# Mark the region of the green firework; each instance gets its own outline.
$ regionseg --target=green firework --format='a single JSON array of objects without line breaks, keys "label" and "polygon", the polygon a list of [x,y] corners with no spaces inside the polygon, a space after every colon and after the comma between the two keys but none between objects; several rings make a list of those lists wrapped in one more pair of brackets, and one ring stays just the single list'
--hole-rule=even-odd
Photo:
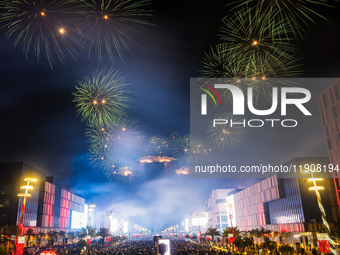
[{"label": "green firework", "polygon": [[270,13],[259,16],[250,11],[246,8],[242,8],[231,16],[224,18],[220,36],[225,46],[225,50],[228,51],[229,59],[231,58],[236,61],[241,61],[245,65],[251,65],[255,62],[260,61],[257,59],[271,59],[271,61],[276,61],[281,58],[293,59],[292,55],[294,55],[296,51],[296,46],[292,43],[292,39],[287,38],[286,33],[287,29],[283,29],[283,25],[279,26],[274,26],[275,19]]},{"label": "green firework", "polygon": [[242,145],[245,140],[247,133],[247,129],[241,125],[235,125],[231,127],[230,122],[231,118],[233,122],[242,122],[245,120],[239,116],[234,116],[230,113],[226,112],[218,116],[214,119],[221,119],[228,120],[228,123],[224,125],[223,124],[209,127],[208,132],[207,130],[208,135],[207,137],[213,148],[217,150],[233,150],[238,148]]},{"label": "green firework", "polygon": [[188,135],[179,137],[173,141],[172,140],[171,146],[171,150],[173,158],[174,157],[184,164],[188,165],[190,162],[192,163],[200,161],[206,158],[212,154],[212,150],[210,146],[208,144],[206,139],[200,137],[200,136],[191,134],[193,135]]},{"label": "green firework", "polygon": [[123,57],[122,52],[123,49],[130,51],[130,44],[135,41],[133,37],[134,35],[143,34],[147,27],[151,25],[144,17],[151,16],[151,12],[148,8],[152,1],[148,0],[83,0],[81,5],[80,12],[81,17],[84,18],[83,39],[88,46],[89,53],[94,51],[100,61],[103,54],[107,55],[113,62],[115,53],[121,58]]},{"label": "green firework", "polygon": [[128,102],[131,100],[126,89],[127,84],[125,76],[122,76],[120,71],[112,68],[107,73],[105,70],[94,72],[91,77],[86,77],[81,81],[79,81],[79,86],[76,86],[77,92],[72,93],[74,97],[73,101],[76,105],[78,114],[81,115],[82,121],[86,121],[89,125],[91,123],[104,128],[115,122],[115,120],[127,115],[127,111],[129,108]]},{"label": "green firework", "polygon": [[98,158],[102,157],[107,158],[105,155],[111,155],[111,157],[123,159],[122,158],[129,154],[129,150],[133,148],[138,150],[138,147],[141,139],[140,133],[134,129],[134,122],[129,119],[120,119],[113,123],[109,126],[104,128],[104,127],[96,125],[90,125],[86,130],[85,136],[89,137],[87,141],[89,145],[88,148],[90,153]]},{"label": "green firework", "polygon": [[[218,45],[210,52],[205,54],[203,61],[204,68],[201,72],[201,76],[205,78],[213,78],[205,82],[212,85],[218,83],[225,83],[232,84],[236,86],[246,93],[248,87],[253,87],[253,100],[255,105],[270,103],[272,99],[272,93],[273,83],[267,82],[268,78],[281,78],[296,77],[302,74],[301,67],[298,59],[291,58],[287,58],[283,56],[279,56],[274,60],[271,55],[262,54],[254,59],[250,63],[243,58],[241,54],[239,56],[233,52],[228,52],[225,47],[225,45]],[[219,94],[227,101],[231,100],[232,96],[229,90],[218,90]],[[291,86],[287,82],[285,85]]]},{"label": "green firework", "polygon": [[67,56],[68,55],[76,59],[77,51],[76,47],[85,47],[79,41],[80,37],[78,33],[79,24],[74,18],[73,13],[77,13],[77,7],[80,1],[68,0],[57,1],[47,0],[30,0],[20,1],[4,0],[0,2],[0,9],[3,10],[0,15],[1,28],[6,30],[6,38],[14,38],[14,45],[23,44],[23,51],[27,58],[30,52],[34,52],[38,61],[45,55],[52,69],[55,58],[64,64]]},{"label": "green firework", "polygon": [[326,0],[281,0],[277,1],[271,0],[233,0],[229,5],[234,5],[233,10],[247,6],[246,7],[248,8],[258,16],[266,16],[269,14],[274,18],[273,26],[280,27],[287,31],[285,32],[289,37],[289,34],[295,37],[303,37],[302,34],[304,31],[303,27],[308,25],[311,23],[315,23],[314,18],[320,18],[326,20],[328,19],[318,12],[319,7],[334,7]]}]

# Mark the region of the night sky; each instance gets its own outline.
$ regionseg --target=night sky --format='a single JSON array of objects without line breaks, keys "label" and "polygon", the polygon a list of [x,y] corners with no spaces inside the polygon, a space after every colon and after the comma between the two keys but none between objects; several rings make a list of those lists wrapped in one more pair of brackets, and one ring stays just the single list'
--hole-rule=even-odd
[{"label": "night sky", "polygon": [[[103,211],[113,210],[117,216],[130,217],[130,221],[149,228],[161,229],[180,222],[189,212],[205,209],[204,200],[213,188],[245,186],[255,180],[238,181],[223,179],[191,179],[187,176],[171,179],[162,178],[146,180],[132,188],[113,184],[106,181],[102,174],[93,171],[88,160],[86,138],[84,134],[86,126],[77,115],[72,95],[79,80],[100,68],[118,68],[126,75],[133,100],[131,114],[146,136],[160,135],[167,136],[175,130],[182,135],[190,133],[189,102],[189,90],[190,78],[198,77],[203,67],[201,62],[206,51],[219,42],[218,34],[223,18],[228,12],[227,1],[178,1],[156,0],[152,6],[155,15],[148,20],[156,25],[148,29],[147,36],[136,36],[136,43],[131,44],[134,57],[124,52],[124,63],[118,58],[113,65],[104,55],[101,64],[94,54],[89,58],[85,51],[80,50],[76,61],[70,57],[64,66],[56,62],[51,69],[46,60],[37,61],[33,53],[26,59],[20,44],[15,48],[12,39],[5,39],[5,29],[0,30],[0,62],[1,82],[0,105],[1,133],[0,160],[5,162],[22,161],[64,181],[66,188],[86,198],[87,202],[92,201]],[[314,113],[310,124],[289,132],[268,131],[266,138],[260,134],[250,135],[244,147],[239,149],[231,154],[237,161],[252,164],[257,157],[266,156],[273,162],[279,164],[288,160],[293,156],[327,156],[327,150],[315,97],[331,84],[311,87],[312,99],[309,106]],[[299,56],[305,72],[303,77],[340,77],[340,20],[339,9],[320,8],[320,12],[328,18],[329,22],[316,18],[316,23],[305,28],[306,32],[304,39],[299,41]],[[305,142],[292,142],[302,135]],[[277,149],[273,150],[274,143]]]}]

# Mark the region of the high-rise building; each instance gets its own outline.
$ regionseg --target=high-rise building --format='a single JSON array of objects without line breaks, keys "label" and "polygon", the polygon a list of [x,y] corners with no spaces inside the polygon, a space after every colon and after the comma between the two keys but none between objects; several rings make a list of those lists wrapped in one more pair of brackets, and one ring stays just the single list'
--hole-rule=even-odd
[{"label": "high-rise building", "polygon": [[340,79],[339,79],[336,81],[324,91],[317,98],[321,116],[322,123],[328,151],[330,162],[337,170],[332,172],[333,174],[334,183],[337,200],[338,208],[340,209],[340,158],[340,118]]},{"label": "high-rise building", "polygon": [[[45,180],[45,174],[37,169],[33,167],[21,162],[16,163],[0,163],[0,226],[9,225],[17,225],[20,216],[21,208],[23,200],[23,197],[18,197],[18,193],[20,193],[20,187],[27,184],[22,180],[30,175],[40,180]],[[22,223],[25,226],[29,226],[33,227],[37,226],[37,218],[39,195],[39,183],[30,183],[35,188],[28,192],[32,195],[27,200],[26,204],[26,208],[24,216]]]},{"label": "high-rise building", "polygon": [[[314,184],[307,180],[311,177],[309,173],[305,173],[299,170],[299,166],[318,164],[324,165],[328,165],[329,161],[327,157],[315,157],[313,158],[294,158],[281,165],[286,166],[297,166],[297,171],[292,171],[289,173],[274,175],[251,186],[235,194],[234,199],[236,218],[236,224],[239,229],[243,231],[259,228],[263,228],[279,232],[287,231],[290,232],[296,232],[315,231],[315,222],[319,225],[321,230],[322,219],[315,192],[308,189]],[[325,178],[317,184],[324,186],[325,190],[320,190],[321,199],[329,224],[335,221],[339,218],[334,190],[333,180],[330,178]],[[315,177],[320,177],[320,173],[315,173]]]},{"label": "high-rise building", "polygon": [[233,191],[233,189],[214,189],[211,193],[206,199],[206,209],[208,213],[209,217],[208,216],[209,222],[209,226],[213,228],[217,228],[217,230],[222,232],[226,227],[230,227],[230,224],[228,224],[229,220],[228,208],[227,203],[227,198],[229,194],[229,193]]},{"label": "high-rise building", "polygon": [[80,216],[84,213],[84,209],[85,199],[74,194],[64,189],[63,182],[51,176],[47,176],[42,172],[33,167],[21,162],[0,163],[0,217],[0,226],[11,225],[16,225],[18,224],[22,206],[23,198],[17,196],[20,191],[20,187],[26,184],[22,181],[29,176],[36,178],[38,182],[29,184],[35,188],[29,191],[30,195],[27,199],[24,216],[22,223],[25,232],[28,228],[32,228],[38,232],[42,232],[46,233],[52,230],[58,230],[68,231],[72,226],[71,216],[74,211]]}]

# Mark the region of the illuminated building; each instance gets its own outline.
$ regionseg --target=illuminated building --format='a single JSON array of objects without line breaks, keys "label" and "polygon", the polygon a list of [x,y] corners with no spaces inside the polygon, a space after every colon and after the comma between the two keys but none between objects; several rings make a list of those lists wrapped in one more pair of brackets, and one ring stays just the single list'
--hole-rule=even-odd
[{"label": "illuminated building", "polygon": [[0,163],[0,171],[1,175],[0,186],[0,216],[0,226],[11,225],[17,225],[19,218],[23,199],[16,195],[20,192],[20,188],[23,184],[22,180],[30,174],[39,181],[33,184],[34,189],[30,191],[31,196],[27,198],[25,213],[22,223],[25,233],[28,228],[32,228],[36,233],[42,232],[47,233],[53,230],[62,230],[66,232],[71,228],[71,220],[72,212],[83,214],[84,210],[85,199],[71,193],[63,188],[63,182],[51,176],[47,176],[42,172],[33,167],[21,162]]},{"label": "illuminated building", "polygon": [[211,193],[206,199],[206,209],[208,213],[209,217],[208,215],[209,220],[208,220],[210,229],[211,228],[217,228],[218,231],[223,231],[226,227],[230,227],[228,223],[229,221],[228,217],[229,218],[226,201],[227,198],[229,193],[233,191],[233,189],[214,189]]},{"label": "illuminated building", "polygon": [[[321,118],[323,128],[328,152],[330,161],[330,163],[339,168],[340,166],[340,122],[339,118],[340,114],[340,79],[338,79],[330,86],[317,97]],[[339,171],[333,171],[333,176],[336,196],[337,198],[338,209],[340,209],[340,175]]]},{"label": "illuminated building", "polygon": [[[315,194],[309,191],[310,184],[307,179],[311,177],[309,173],[302,173],[298,168],[298,171],[271,176],[235,194],[234,198],[236,218],[236,226],[242,231],[247,231],[252,229],[261,228],[279,232],[310,232],[315,231],[315,219],[320,231],[322,221],[320,212]],[[322,181],[325,189],[320,191],[321,196],[327,217],[327,221],[331,223],[338,219],[337,205],[333,190],[334,186],[331,178],[327,178]],[[294,158],[281,165],[286,166],[303,166],[306,164],[310,165],[315,164],[328,165],[329,161],[327,157],[315,157],[313,158]]]},{"label": "illuminated building", "polygon": [[55,228],[66,229],[71,228],[71,215],[73,211],[80,213],[84,213],[84,209],[85,199],[82,198],[63,189],[64,183],[53,176],[48,176],[45,181],[41,181],[39,205],[38,218],[38,226],[45,227],[51,227]]},{"label": "illuminated building", "polygon": [[[0,164],[0,226],[11,225],[16,225],[19,221],[20,214],[23,200],[23,197],[18,197],[17,194],[20,193],[20,186],[24,185],[23,179],[29,176],[30,172],[35,179],[41,180],[45,178],[45,174],[37,169],[33,167],[21,162],[13,163],[7,163],[5,162]],[[39,194],[39,188],[38,182],[31,184],[35,188],[30,191],[31,196],[27,199],[25,212],[24,217],[22,222],[23,226],[28,226],[33,227],[37,226],[37,217]]]}]

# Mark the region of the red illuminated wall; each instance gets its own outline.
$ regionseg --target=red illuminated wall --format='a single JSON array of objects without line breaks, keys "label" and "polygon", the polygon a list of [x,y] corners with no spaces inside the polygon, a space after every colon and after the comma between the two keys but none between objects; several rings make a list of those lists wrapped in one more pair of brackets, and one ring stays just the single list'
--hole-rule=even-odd
[{"label": "red illuminated wall", "polygon": [[48,182],[45,182],[44,196],[43,206],[42,217],[42,227],[52,227],[53,225],[53,209],[55,198],[55,185],[52,184]]},{"label": "red illuminated wall", "polygon": [[60,214],[60,218],[59,220],[60,226],[58,227],[63,228],[69,228],[70,226],[70,217],[71,199],[71,193],[63,189],[61,191]]}]

